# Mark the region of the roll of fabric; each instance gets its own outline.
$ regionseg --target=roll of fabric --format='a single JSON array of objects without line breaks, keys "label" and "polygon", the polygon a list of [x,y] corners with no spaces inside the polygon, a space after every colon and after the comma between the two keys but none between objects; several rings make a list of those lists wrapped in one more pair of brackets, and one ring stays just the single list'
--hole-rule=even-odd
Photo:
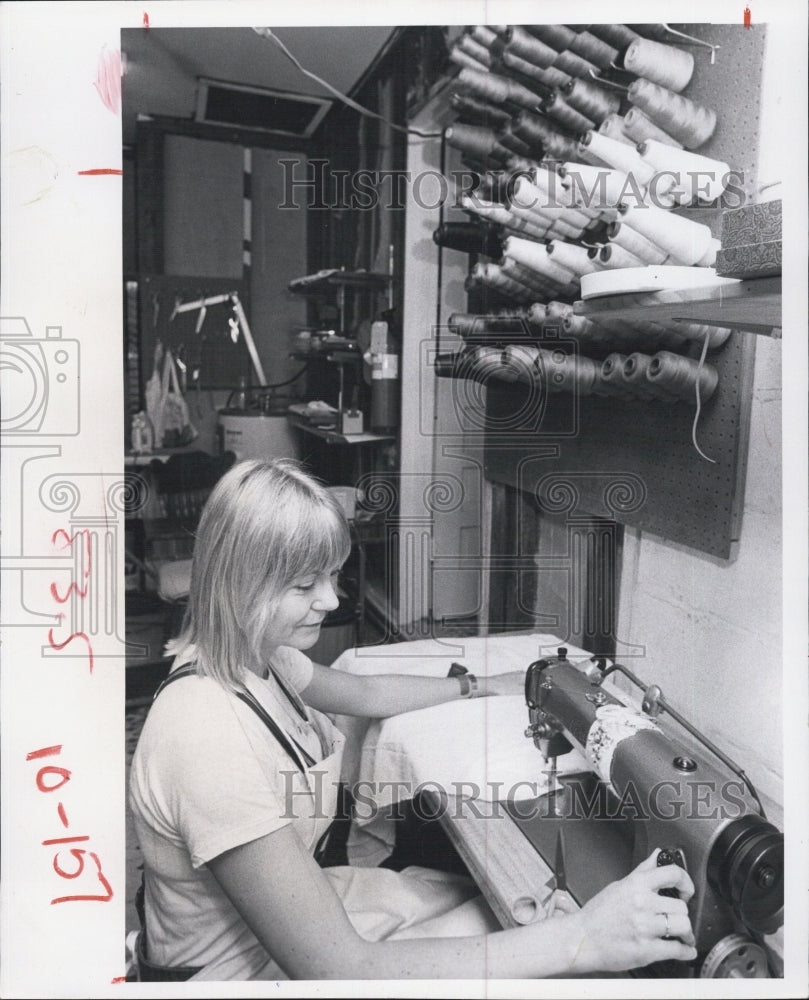
[{"label": "roll of fabric", "polygon": [[645,79],[638,79],[631,84],[628,93],[629,101],[641,109],[657,125],[688,149],[696,149],[709,139],[715,130],[717,119],[715,111],[700,105],[666,88]]},{"label": "roll of fabric", "polygon": [[718,372],[714,366],[706,363],[701,366],[693,359],[666,351],[660,351],[653,357],[648,369],[647,379],[683,400],[694,400],[698,385],[701,402],[706,402],[713,394],[718,384]]},{"label": "roll of fabric", "polygon": [[623,118],[623,133],[637,144],[647,139],[654,139],[667,145],[677,148],[682,148],[682,144],[672,137],[656,124],[638,107],[630,107]]},{"label": "roll of fabric", "polygon": [[683,49],[640,37],[633,40],[623,54],[623,65],[625,69],[639,77],[645,78],[675,93],[680,93],[690,82],[694,69],[694,58],[691,53]]}]

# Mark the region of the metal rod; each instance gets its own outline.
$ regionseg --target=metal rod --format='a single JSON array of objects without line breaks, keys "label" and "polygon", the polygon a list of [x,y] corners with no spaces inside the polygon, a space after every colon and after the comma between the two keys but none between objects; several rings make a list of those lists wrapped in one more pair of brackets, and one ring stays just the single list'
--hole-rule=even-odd
[{"label": "metal rod", "polygon": [[667,32],[683,39],[692,44],[712,49],[711,50],[711,64],[715,64],[715,53],[721,46],[717,44],[710,43],[702,39],[691,36],[673,28],[667,23],[663,23],[662,26]]},{"label": "metal rod", "polygon": [[[755,789],[743,769],[722,751],[709,739],[702,734],[676,710],[674,710],[661,693],[657,700],[657,704],[668,713],[701,744],[709,750],[742,780],[759,807],[762,817],[766,819],[766,814],[760,799]],[[627,668],[617,662],[603,672],[602,681],[611,673],[617,671],[622,673],[645,692],[649,687]]]}]

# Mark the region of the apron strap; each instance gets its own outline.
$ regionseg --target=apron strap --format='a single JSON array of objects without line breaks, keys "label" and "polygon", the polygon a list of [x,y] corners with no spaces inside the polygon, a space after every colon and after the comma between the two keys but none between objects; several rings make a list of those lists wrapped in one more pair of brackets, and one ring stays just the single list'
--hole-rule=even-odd
[{"label": "apron strap", "polygon": [[[256,713],[285,751],[295,762],[302,772],[316,763],[315,759],[292,737],[287,735],[247,688],[234,692],[237,697],[246,704]],[[192,664],[186,664],[169,674],[159,686],[153,700],[171,683],[183,677],[191,676],[197,674]],[[289,697],[288,689],[282,686],[285,693]]]}]

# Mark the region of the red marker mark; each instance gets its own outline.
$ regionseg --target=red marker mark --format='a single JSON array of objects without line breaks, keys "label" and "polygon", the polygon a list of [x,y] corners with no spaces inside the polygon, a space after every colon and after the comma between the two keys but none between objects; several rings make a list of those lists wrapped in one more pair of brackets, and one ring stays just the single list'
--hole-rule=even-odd
[{"label": "red marker mark", "polygon": [[[93,895],[77,895],[58,897],[51,900],[51,905],[69,901],[95,901],[108,902],[114,897],[113,889],[101,870],[101,864],[97,855],[93,852],[89,852],[89,857],[93,859],[96,866],[98,879],[105,891],[104,895],[99,894]],[[81,849],[74,849],[70,852],[80,863],[79,867],[75,874],[71,873],[65,875],[60,872],[55,857],[53,864],[55,870],[64,877],[69,878],[77,877],[83,871],[83,859],[81,855],[88,853]]]},{"label": "red marker mark", "polygon": [[82,632],[73,633],[61,644],[57,643],[53,635],[53,629],[50,629],[48,635],[48,641],[51,648],[57,651],[61,651],[72,641],[77,638],[85,641],[88,647],[89,667],[90,674],[93,672],[93,657],[92,646],[89,638],[86,633]]},{"label": "red marker mark", "polygon": [[749,28],[752,26],[751,17],[751,11],[748,5],[744,11],[744,16],[743,25],[745,28]]},{"label": "red marker mark", "polygon": [[100,53],[97,69],[97,77],[94,85],[102,101],[107,109],[114,114],[118,114],[121,102],[121,86],[122,66],[120,50],[110,49],[105,46]]},{"label": "red marker mark", "polygon": [[79,176],[93,176],[116,175],[122,175],[122,169],[110,168],[95,168],[78,171]]},{"label": "red marker mark", "polygon": [[148,31],[150,26],[148,13],[144,12],[143,15],[143,26],[146,31]]},{"label": "red marker mark", "polygon": [[111,984],[123,983],[127,981],[127,976],[118,976],[111,979]]},{"label": "red marker mark", "polygon": [[58,755],[62,749],[62,745],[52,745],[54,746],[45,747],[35,751],[29,752],[26,756],[26,760],[31,760],[49,756]]}]

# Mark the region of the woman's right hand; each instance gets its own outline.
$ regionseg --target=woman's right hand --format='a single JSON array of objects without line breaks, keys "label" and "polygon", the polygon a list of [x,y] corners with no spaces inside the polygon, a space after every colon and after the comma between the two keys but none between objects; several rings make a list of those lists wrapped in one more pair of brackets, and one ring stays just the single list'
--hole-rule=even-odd
[{"label": "woman's right hand", "polygon": [[[695,941],[687,909],[687,903],[694,893],[694,886],[687,872],[677,865],[656,866],[657,850],[626,877],[609,885],[584,905],[580,912],[571,918],[580,922],[580,942],[575,952],[574,971],[623,971],[644,966],[656,961],[671,960],[691,961],[696,957]],[[675,888],[680,898],[659,895],[659,889]]]}]

